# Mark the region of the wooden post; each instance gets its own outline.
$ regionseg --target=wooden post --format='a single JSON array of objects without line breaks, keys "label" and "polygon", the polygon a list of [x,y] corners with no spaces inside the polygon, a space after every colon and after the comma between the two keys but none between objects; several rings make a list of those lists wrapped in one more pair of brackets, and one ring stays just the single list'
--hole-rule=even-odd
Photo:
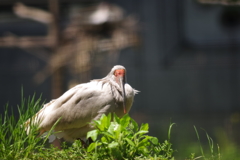
[{"label": "wooden post", "polygon": [[[53,19],[51,24],[50,25],[49,32],[49,36],[51,36],[53,41],[55,41],[55,45],[53,48],[53,55],[56,55],[59,47],[60,40],[59,23],[59,4],[58,0],[49,0],[49,9],[53,16]],[[52,98],[58,98],[63,92],[63,85],[64,87],[63,80],[63,70],[64,69],[60,68],[55,71],[54,72],[52,76],[52,87],[51,92]]]}]

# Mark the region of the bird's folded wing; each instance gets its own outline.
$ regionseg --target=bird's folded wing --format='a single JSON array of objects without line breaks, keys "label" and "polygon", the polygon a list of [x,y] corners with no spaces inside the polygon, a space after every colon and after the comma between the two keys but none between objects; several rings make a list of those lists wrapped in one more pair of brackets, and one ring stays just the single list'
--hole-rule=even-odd
[{"label": "bird's folded wing", "polygon": [[[32,119],[33,123],[39,124],[39,128],[46,131],[51,129],[51,128],[60,117],[61,119],[56,126],[56,129],[59,130],[74,128],[79,128],[86,125],[96,117],[98,116],[100,110],[107,110],[106,106],[109,106],[109,104],[115,105],[111,94],[111,87],[108,85],[103,85],[98,82],[94,82],[78,85],[64,93],[61,97],[46,104],[44,106]],[[25,122],[28,123],[30,122]]]}]

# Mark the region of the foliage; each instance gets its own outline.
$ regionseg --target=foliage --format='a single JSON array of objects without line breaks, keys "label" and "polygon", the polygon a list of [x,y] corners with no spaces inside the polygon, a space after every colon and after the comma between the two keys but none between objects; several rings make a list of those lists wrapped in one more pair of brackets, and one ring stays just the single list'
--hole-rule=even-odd
[{"label": "foliage", "polygon": [[149,127],[148,124],[142,124],[140,128],[136,122],[127,115],[122,118],[119,118],[110,114],[107,116],[102,116],[101,119],[95,122],[97,129],[88,133],[88,137],[90,137],[95,141],[86,148],[82,146],[81,142],[77,140],[72,144],[63,143],[63,149],[59,150],[48,144],[48,135],[43,138],[38,137],[38,128],[31,124],[31,129],[28,136],[25,129],[24,123],[38,111],[43,105],[40,98],[36,99],[34,95],[33,97],[26,100],[22,97],[22,102],[20,106],[18,106],[18,116],[14,115],[13,111],[10,112],[9,107],[6,106],[4,114],[0,116],[0,159],[7,159],[11,160],[18,159],[88,159],[143,159],[147,158],[152,159],[171,159],[173,151],[168,140],[161,144],[159,143],[157,138],[147,135]]},{"label": "foliage", "polygon": [[167,139],[163,144],[158,143],[158,138],[146,135],[148,132],[149,127],[147,123],[143,124],[139,127],[137,123],[126,114],[124,117],[120,118],[115,115],[108,114],[108,116],[104,115],[99,120],[95,121],[95,125],[97,129],[92,131],[88,132],[87,138],[91,138],[94,142],[90,144],[87,150],[89,153],[93,153],[94,157],[100,159],[148,159],[152,158],[163,159],[173,159],[173,149],[171,148],[171,144]]}]

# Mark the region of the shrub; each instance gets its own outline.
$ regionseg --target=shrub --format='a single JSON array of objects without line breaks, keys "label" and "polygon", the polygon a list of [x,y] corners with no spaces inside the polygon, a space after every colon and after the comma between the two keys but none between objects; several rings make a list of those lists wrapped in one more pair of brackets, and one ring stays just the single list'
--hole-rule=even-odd
[{"label": "shrub", "polygon": [[93,154],[95,158],[104,159],[108,159],[109,157],[112,159],[148,159],[152,158],[167,159],[173,159],[172,155],[174,150],[171,148],[171,144],[167,139],[163,144],[159,143],[157,138],[147,135],[149,127],[147,123],[143,124],[139,127],[137,123],[127,114],[121,118],[120,118],[115,115],[110,114],[108,115],[103,115],[99,120],[95,121],[95,127],[98,129],[88,132],[87,138],[91,138],[94,142],[90,144],[86,151]]}]

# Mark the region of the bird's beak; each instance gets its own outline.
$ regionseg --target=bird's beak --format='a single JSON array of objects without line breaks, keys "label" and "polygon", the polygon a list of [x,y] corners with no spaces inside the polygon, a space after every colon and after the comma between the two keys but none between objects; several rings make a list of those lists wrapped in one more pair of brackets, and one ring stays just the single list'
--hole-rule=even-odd
[{"label": "bird's beak", "polygon": [[124,88],[125,80],[125,70],[123,69],[119,69],[115,71],[114,74],[116,77],[116,81],[119,85],[121,89],[123,99],[123,103],[124,115],[126,112],[126,107],[125,105],[126,101],[125,86]]},{"label": "bird's beak", "polygon": [[123,77],[120,77],[119,79],[121,87],[123,99],[123,103],[124,115],[126,112],[126,108],[125,104],[126,100],[125,90],[124,83],[125,83],[123,79]]}]

